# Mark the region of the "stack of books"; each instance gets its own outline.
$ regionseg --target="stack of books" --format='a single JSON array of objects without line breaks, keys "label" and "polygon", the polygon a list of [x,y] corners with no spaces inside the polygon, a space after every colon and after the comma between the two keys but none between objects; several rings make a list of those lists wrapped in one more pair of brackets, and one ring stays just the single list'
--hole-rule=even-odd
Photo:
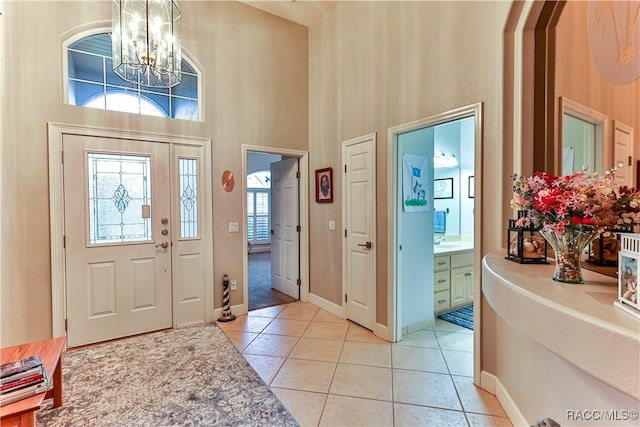
[{"label": "stack of books", "polygon": [[47,390],[49,384],[45,369],[40,358],[34,355],[25,358],[0,365],[0,407],[14,402],[43,392]]}]

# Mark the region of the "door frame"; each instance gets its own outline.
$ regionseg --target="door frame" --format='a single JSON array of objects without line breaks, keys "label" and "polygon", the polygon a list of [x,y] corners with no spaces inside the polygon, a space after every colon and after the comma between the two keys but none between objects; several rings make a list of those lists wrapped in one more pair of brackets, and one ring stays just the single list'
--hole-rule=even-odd
[{"label": "door frame", "polygon": [[[299,150],[274,147],[259,146],[242,144],[242,153],[241,182],[243,226],[242,230],[244,243],[248,240],[246,221],[247,202],[246,198],[247,190],[246,178],[247,174],[247,156],[249,152],[265,153],[298,158],[300,175],[299,186],[299,199],[300,243],[299,247],[300,277],[301,281],[300,290],[300,301],[309,302],[309,223],[308,218],[309,206],[309,179],[308,152]],[[248,313],[248,252],[243,250],[243,278],[242,282],[243,304],[234,308],[240,315]]]},{"label": "door frame", "polygon": [[[557,125],[558,133],[558,143],[555,148],[556,149],[555,156],[556,161],[555,172],[558,175],[562,175],[562,169],[564,134],[564,118],[565,114],[572,116],[595,126],[594,157],[595,165],[590,165],[593,170],[601,173],[610,168],[606,165],[611,165],[613,156],[613,144],[610,143],[609,132],[609,120],[608,116],[598,111],[570,99],[564,96],[560,96],[558,100],[558,121]],[[601,163],[597,165],[599,159]]]},{"label": "door frame", "polygon": [[[372,221],[373,227],[371,237],[373,244],[370,254],[373,258],[373,265],[372,302],[371,325],[375,335],[379,335],[384,332],[378,329],[377,314],[377,272],[375,267],[377,264],[377,240],[376,236],[377,220],[376,210],[377,208],[376,196],[377,192],[376,177],[377,139],[377,133],[373,133],[350,139],[342,142],[341,153],[341,164],[346,166],[346,150],[347,146],[358,144],[370,140],[372,141],[373,155],[373,163],[372,202],[373,210]],[[342,238],[342,295],[347,294],[347,271],[346,269],[348,256],[347,253],[347,241],[346,236]],[[343,230],[346,226],[347,218],[346,205],[347,207],[346,194],[346,188],[347,184],[346,179],[342,179],[342,219]],[[347,303],[342,304],[342,317],[348,320],[347,311]]]},{"label": "door frame", "polygon": [[[397,277],[398,242],[397,229],[397,183],[399,170],[397,170],[398,138],[400,134],[438,125],[448,122],[470,117],[474,117],[475,155],[474,166],[475,182],[474,194],[481,195],[482,179],[483,102],[473,104],[393,127],[388,129],[387,174],[387,216],[387,241],[389,245],[389,255],[387,259],[387,299],[388,303],[387,312],[388,336],[383,337],[395,343],[401,338],[401,327],[399,307],[399,293]],[[481,215],[477,213],[474,217],[474,275],[475,279],[474,288],[474,325],[480,325],[481,313],[481,279],[482,239]],[[481,328],[477,327],[474,331],[474,382],[479,385]],[[482,197],[474,197],[474,212],[482,213]]]},{"label": "door frame", "polygon": [[[206,138],[139,132],[117,129],[48,122],[49,176],[50,218],[52,324],[53,336],[66,336],[65,320],[66,316],[66,274],[65,265],[66,251],[64,245],[65,226],[64,221],[64,199],[63,156],[62,152],[64,135],[79,135],[92,137],[136,140],[177,145],[189,145],[203,148],[203,181],[204,185],[202,202],[205,221],[203,222],[202,237],[204,244],[203,258],[212,260],[213,252],[212,221],[211,139]],[[214,290],[212,286],[205,290],[205,321],[214,321]],[[205,283],[212,283],[213,273],[213,262],[206,271],[207,277]]]}]

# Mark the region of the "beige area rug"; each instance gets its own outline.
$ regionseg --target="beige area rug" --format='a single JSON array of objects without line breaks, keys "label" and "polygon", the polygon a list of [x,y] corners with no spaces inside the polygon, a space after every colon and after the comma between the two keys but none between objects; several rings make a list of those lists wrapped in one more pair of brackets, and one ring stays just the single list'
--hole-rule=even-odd
[{"label": "beige area rug", "polygon": [[36,414],[37,426],[137,426],[298,426],[295,420],[249,365],[216,324],[207,324],[198,326],[162,331],[68,351],[63,354],[63,407],[52,409],[52,399]]}]

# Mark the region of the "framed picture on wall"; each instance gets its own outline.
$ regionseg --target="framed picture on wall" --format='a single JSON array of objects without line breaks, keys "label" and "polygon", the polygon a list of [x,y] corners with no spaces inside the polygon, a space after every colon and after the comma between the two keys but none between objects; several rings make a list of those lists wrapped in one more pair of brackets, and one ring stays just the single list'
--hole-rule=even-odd
[{"label": "framed picture on wall", "polygon": [[434,179],[434,191],[433,193],[434,199],[453,199],[453,178],[443,178],[441,179]]},{"label": "framed picture on wall", "polygon": [[327,168],[319,169],[315,171],[316,197],[316,203],[333,203],[333,192],[332,171],[332,167]]},{"label": "framed picture on wall", "polygon": [[470,198],[474,198],[474,191],[475,181],[474,176],[469,176],[468,181],[468,197]]}]

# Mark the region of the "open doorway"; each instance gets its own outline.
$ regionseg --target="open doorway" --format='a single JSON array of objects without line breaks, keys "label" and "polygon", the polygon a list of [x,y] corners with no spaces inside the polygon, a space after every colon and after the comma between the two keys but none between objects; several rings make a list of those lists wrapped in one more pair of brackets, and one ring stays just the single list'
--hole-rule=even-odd
[{"label": "open doorway", "polygon": [[[448,330],[439,332],[435,329],[442,320],[436,320],[436,316],[462,307],[474,305],[472,319],[475,324],[480,315],[477,300],[479,285],[480,255],[479,247],[480,235],[475,209],[478,205],[481,173],[481,163],[477,154],[481,148],[482,104],[478,103],[389,129],[389,185],[391,189],[389,209],[389,240],[393,245],[392,254],[389,258],[389,279],[391,283],[389,323],[392,342],[400,341],[405,336],[432,328],[436,334],[448,334]],[[467,338],[470,354],[476,354],[479,335],[477,330]],[[417,196],[412,197],[418,181],[420,185]],[[472,358],[475,372],[476,358]],[[408,203],[417,200],[425,203]]]},{"label": "open doorway", "polygon": [[246,179],[244,187],[245,223],[247,245],[245,279],[245,299],[248,311],[289,303],[302,299],[301,287],[306,269],[304,252],[306,245],[301,232],[301,207],[306,198],[301,197],[301,175],[300,170],[306,163],[306,158],[299,153],[253,150],[245,146],[245,155],[244,170]]}]

